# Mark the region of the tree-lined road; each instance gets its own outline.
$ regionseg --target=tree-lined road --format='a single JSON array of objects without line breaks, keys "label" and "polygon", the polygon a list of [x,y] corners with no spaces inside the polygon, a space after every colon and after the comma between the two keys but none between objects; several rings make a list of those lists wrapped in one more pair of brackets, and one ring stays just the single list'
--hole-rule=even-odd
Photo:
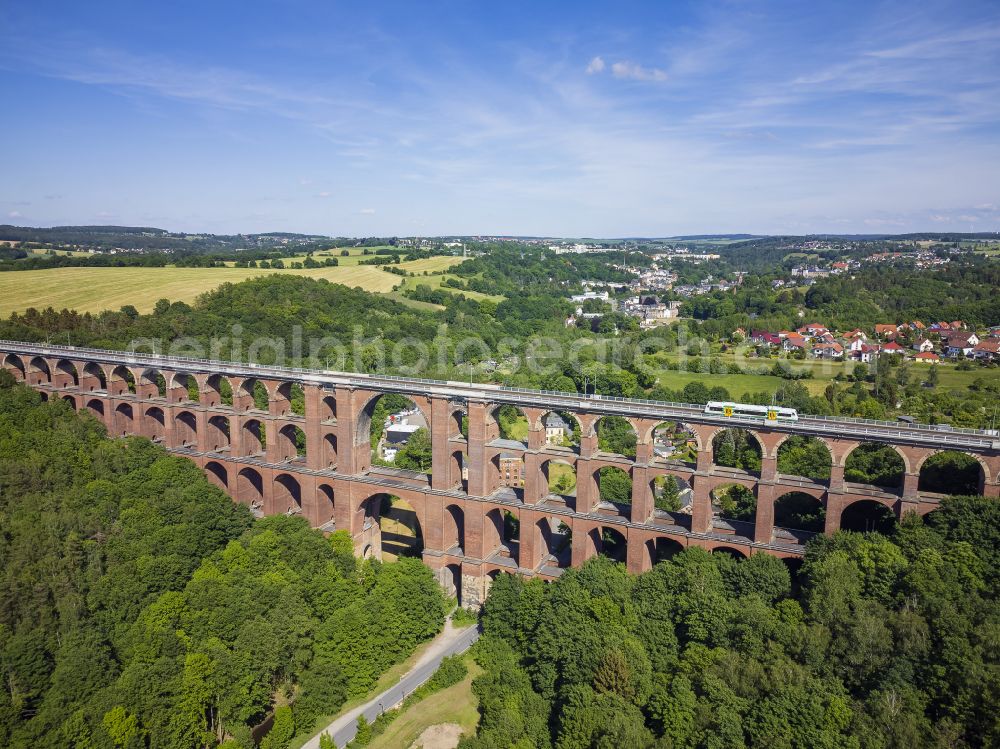
[{"label": "tree-lined road", "polygon": [[360,706],[339,717],[303,745],[303,749],[319,749],[320,735],[327,734],[331,736],[338,747],[344,747],[356,734],[358,717],[363,713],[369,722],[374,721],[381,712],[396,706],[431,677],[445,657],[464,652],[479,638],[479,631],[477,625],[461,629],[454,628],[449,618],[443,631],[430,645],[412,669],[403,676],[398,683]]}]

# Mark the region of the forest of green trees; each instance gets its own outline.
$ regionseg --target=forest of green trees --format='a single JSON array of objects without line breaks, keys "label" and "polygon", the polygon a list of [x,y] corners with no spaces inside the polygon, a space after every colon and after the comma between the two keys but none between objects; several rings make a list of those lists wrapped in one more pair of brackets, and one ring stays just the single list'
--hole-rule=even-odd
[{"label": "forest of green trees", "polygon": [[209,483],[196,465],[140,438],[109,440],[96,419],[75,413],[65,402],[42,403],[39,396],[0,371],[0,682],[0,746],[16,748],[129,749],[226,746],[232,749],[253,747],[249,730],[274,712],[275,727],[264,741],[266,749],[282,749],[295,732],[313,732],[318,716],[334,713],[345,700],[368,693],[380,674],[442,628],[446,600],[430,570],[414,558],[388,564],[354,559],[351,539],[343,531],[326,538],[301,518],[280,516],[254,521],[248,511]]},{"label": "forest of green trees", "polygon": [[1000,602],[1000,506],[992,499],[955,496],[926,519],[907,518],[892,535],[844,533],[811,542],[803,567],[794,574],[781,560],[762,554],[743,561],[691,547],[636,577],[602,556],[548,584],[502,575],[493,586],[483,615],[484,637],[476,647],[476,658],[486,670],[472,685],[480,701],[481,720],[477,736],[463,740],[461,749],[630,747],[635,748],[841,747],[863,749],[915,749],[921,747],[983,747],[1000,745]]}]

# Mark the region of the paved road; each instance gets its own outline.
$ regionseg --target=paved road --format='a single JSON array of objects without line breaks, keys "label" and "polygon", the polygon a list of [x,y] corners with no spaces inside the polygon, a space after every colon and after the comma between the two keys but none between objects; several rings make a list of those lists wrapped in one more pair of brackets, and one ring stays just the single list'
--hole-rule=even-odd
[{"label": "paved road", "polygon": [[320,734],[325,733],[331,735],[338,747],[343,747],[355,736],[358,716],[363,713],[368,721],[374,721],[381,711],[390,709],[398,704],[433,675],[444,657],[465,651],[479,638],[479,632],[476,626],[459,629],[453,628],[449,619],[444,630],[431,644],[412,669],[403,676],[397,684],[383,692],[365,704],[352,710],[338,718],[303,745],[303,749],[318,749]]}]

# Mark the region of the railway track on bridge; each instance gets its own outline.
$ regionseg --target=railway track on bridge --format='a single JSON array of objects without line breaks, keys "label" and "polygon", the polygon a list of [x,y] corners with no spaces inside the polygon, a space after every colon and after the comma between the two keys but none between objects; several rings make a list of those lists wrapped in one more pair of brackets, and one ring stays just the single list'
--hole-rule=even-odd
[{"label": "railway track on bridge", "polygon": [[231,376],[285,380],[331,388],[341,387],[374,389],[410,395],[431,395],[455,399],[588,412],[597,414],[691,422],[721,426],[758,427],[764,425],[776,431],[813,436],[893,443],[942,449],[954,447],[987,451],[1000,449],[1000,435],[991,431],[837,417],[801,416],[796,422],[765,422],[760,418],[724,417],[706,413],[701,405],[507,387],[499,385],[308,369],[99,349],[0,340],[0,351],[26,356],[72,358],[88,361],[168,369],[191,374],[207,373]]}]

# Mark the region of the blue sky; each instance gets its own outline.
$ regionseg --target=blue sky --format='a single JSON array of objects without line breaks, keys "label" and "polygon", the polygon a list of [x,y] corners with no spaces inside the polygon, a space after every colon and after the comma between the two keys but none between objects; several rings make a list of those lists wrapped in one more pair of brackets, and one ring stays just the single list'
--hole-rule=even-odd
[{"label": "blue sky", "polygon": [[649,236],[717,232],[801,233],[1000,230],[1000,5],[996,2],[541,2],[361,3],[315,2],[58,2],[6,0],[0,4],[0,92],[3,96],[0,221],[25,225],[114,223],[208,232],[298,231],[340,235],[533,234],[571,236]]}]

